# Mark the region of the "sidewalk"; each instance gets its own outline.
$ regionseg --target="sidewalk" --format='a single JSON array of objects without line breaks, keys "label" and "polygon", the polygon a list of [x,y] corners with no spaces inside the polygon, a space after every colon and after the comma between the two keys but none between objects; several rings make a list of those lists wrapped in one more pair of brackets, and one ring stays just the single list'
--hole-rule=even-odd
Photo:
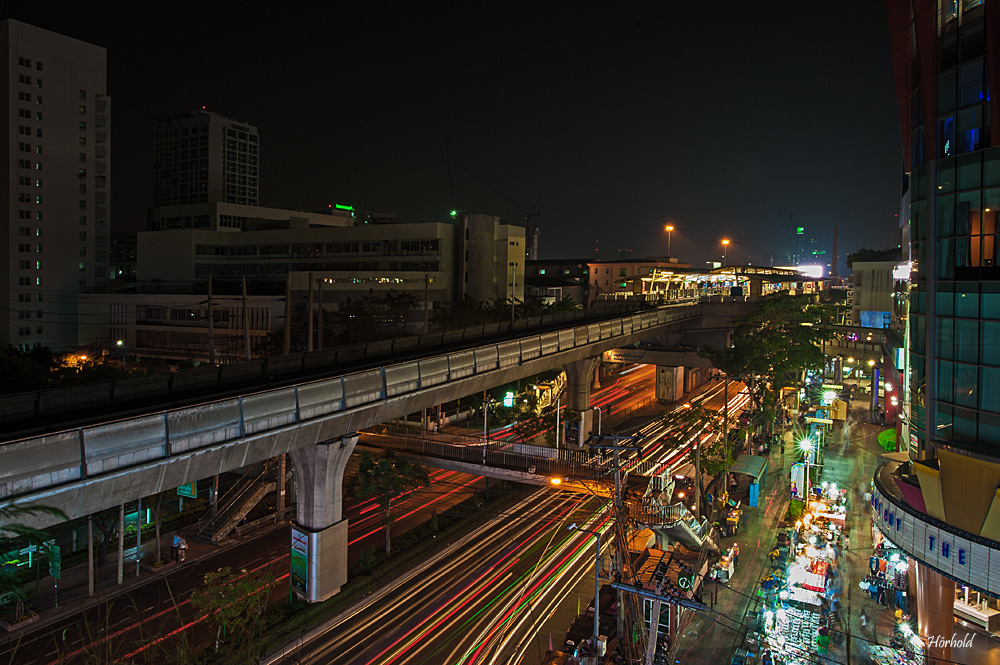
[{"label": "sidewalk", "polygon": [[[88,564],[84,563],[62,571],[62,579],[57,581],[51,576],[41,577],[38,592],[30,593],[30,608],[39,615],[39,619],[29,624],[22,624],[5,633],[0,632],[0,640],[5,642],[36,632],[62,620],[70,618],[102,603],[132,592],[146,585],[191,568],[201,562],[233,548],[250,542],[277,529],[288,527],[285,522],[265,527],[240,540],[229,540],[217,546],[196,541],[197,525],[174,532],[161,535],[161,555],[169,560],[173,535],[179,535],[186,539],[188,546],[184,562],[172,562],[155,571],[142,566],[137,574],[135,539],[129,549],[126,542],[122,584],[117,584],[118,558],[117,548],[110,548],[104,565],[96,566],[96,550],[94,596],[89,596]],[[154,559],[153,542],[146,541],[141,544],[145,562]],[[26,587],[31,592],[35,588],[32,584]]]},{"label": "sidewalk", "polygon": [[769,456],[765,492],[761,494],[760,507],[746,508],[739,534],[734,537],[718,538],[720,549],[728,549],[734,542],[739,544],[740,558],[732,580],[726,586],[708,580],[701,594],[709,607],[708,611],[687,613],[681,620],[676,647],[673,653],[673,659],[686,664],[715,665],[725,662],[742,641],[746,614],[754,601],[759,577],[769,568],[768,556],[774,545],[778,522],[784,517],[790,499],[788,471],[798,456],[787,446],[783,457],[780,445],[774,445]]}]

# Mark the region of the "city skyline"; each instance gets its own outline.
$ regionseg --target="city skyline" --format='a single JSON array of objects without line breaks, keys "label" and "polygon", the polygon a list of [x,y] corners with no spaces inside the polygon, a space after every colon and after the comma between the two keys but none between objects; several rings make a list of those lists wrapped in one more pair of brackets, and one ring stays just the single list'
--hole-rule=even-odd
[{"label": "city skyline", "polygon": [[[676,7],[602,10],[602,14],[568,17],[539,11],[463,9],[440,15],[419,15],[411,8],[328,9],[307,15],[269,8],[266,13],[217,7],[148,18],[124,3],[100,17],[76,9],[14,3],[8,16],[108,48],[108,93],[116,98],[114,227],[142,229],[152,198],[152,118],[202,108],[257,125],[262,137],[261,204],[311,210],[335,203],[395,213],[405,221],[446,221],[451,208],[501,215],[509,223],[520,223],[540,199],[540,257],[595,256],[605,258],[667,254],[663,224],[673,219],[672,253],[693,264],[721,257],[720,238],[730,238],[729,261],[767,264],[777,210],[794,210],[804,224],[818,230],[839,225],[842,255],[862,246],[881,247],[894,242],[901,163],[884,6],[855,2],[855,11],[789,6],[765,17],[738,6],[723,14]],[[706,35],[727,47],[707,49]],[[149,40],[149,34],[170,35],[165,41]]]}]

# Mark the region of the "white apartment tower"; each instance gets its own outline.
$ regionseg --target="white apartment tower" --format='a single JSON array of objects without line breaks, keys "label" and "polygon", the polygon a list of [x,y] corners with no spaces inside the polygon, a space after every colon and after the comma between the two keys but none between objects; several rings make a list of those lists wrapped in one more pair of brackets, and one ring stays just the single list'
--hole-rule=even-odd
[{"label": "white apartment tower", "polygon": [[259,205],[259,145],[257,128],[244,122],[224,117],[204,110],[158,118],[154,122],[153,207],[158,208],[164,206],[217,202],[254,206]]},{"label": "white apartment tower", "polygon": [[7,155],[0,191],[3,230],[7,238],[6,248],[0,250],[0,340],[24,349],[40,343],[57,351],[77,346],[78,295],[82,292],[103,290],[108,278],[110,183],[110,130],[111,100],[106,94],[106,49],[13,20],[3,20],[0,33],[6,65],[7,130],[1,152]]}]

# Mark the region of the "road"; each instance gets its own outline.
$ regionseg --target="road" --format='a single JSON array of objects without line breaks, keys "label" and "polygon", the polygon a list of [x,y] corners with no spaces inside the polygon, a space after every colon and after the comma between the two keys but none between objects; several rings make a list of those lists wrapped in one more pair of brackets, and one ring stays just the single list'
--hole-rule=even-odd
[{"label": "road", "polygon": [[[479,589],[476,601],[469,597],[469,605],[485,612],[480,616],[455,609],[455,614],[473,623],[480,641],[458,636],[450,638],[456,644],[447,651],[452,657],[468,656],[453,662],[489,662],[484,654],[507,654],[495,663],[537,646],[530,639],[532,627],[592,570],[592,561],[583,554],[586,536],[578,533],[557,536],[554,528],[559,511],[575,511],[571,504],[581,497],[548,489],[541,504],[493,529],[497,533],[517,533],[518,546],[506,553],[493,536],[482,540],[495,548],[474,556],[465,552],[443,567],[449,576],[434,575],[441,594]],[[282,581],[274,601],[287,597],[288,531],[286,527],[239,545],[205,561],[193,562],[166,578],[159,577],[123,597],[23,636],[19,640],[0,643],[0,662],[52,665],[58,662],[81,662],[100,652],[110,662],[127,655],[156,661],[158,650],[173,648],[182,635],[196,644],[209,637],[189,602],[191,591],[198,586],[205,573],[224,565],[252,570],[270,570]],[[442,513],[485,485],[483,477],[445,470],[430,470],[432,484],[394,500],[394,534],[401,534],[428,519],[432,512]],[[609,419],[652,397],[655,368],[642,366],[627,369],[593,396],[592,402]],[[355,561],[371,548],[382,549],[385,540],[380,511],[374,500],[360,502],[345,500],[345,515],[349,520],[349,561]],[[649,431],[642,459],[654,459],[665,468],[678,468],[691,444],[683,448],[666,427]],[[492,588],[495,579],[462,573],[463,560],[469,565],[501,556],[494,565],[507,562],[503,580],[517,580],[521,589],[529,580],[539,585],[524,600]],[[418,640],[400,638],[406,647],[379,642],[389,652],[440,653],[440,645],[427,652],[423,642],[437,642],[423,632]],[[435,596],[444,607],[452,607],[440,596],[419,594],[409,609],[397,607],[396,616],[410,616],[412,608],[431,610]],[[706,388],[712,405],[722,405],[721,383]],[[738,384],[731,382],[730,406],[734,414],[738,400]],[[364,652],[371,662],[380,662],[374,645]],[[506,619],[492,613],[500,606],[510,611]],[[479,604],[486,597],[492,598],[488,612]],[[571,520],[584,524],[586,516],[575,515]],[[504,621],[504,629],[488,630]],[[544,548],[538,539],[551,539]],[[506,629],[514,624],[519,628],[513,633]],[[535,556],[531,569],[523,568]],[[587,508],[594,514],[597,503]],[[453,626],[453,617],[444,623]],[[562,496],[561,503],[551,498]],[[440,662],[433,659],[416,662]]]},{"label": "road", "polygon": [[[261,537],[251,539],[206,560],[191,562],[167,577],[158,576],[131,593],[17,638],[0,641],[0,663],[49,665],[86,661],[99,654],[105,662],[111,662],[130,654],[152,656],[146,660],[156,661],[159,648],[172,648],[179,635],[175,633],[170,641],[157,642],[161,637],[177,630],[194,631],[193,643],[198,643],[198,615],[190,606],[190,593],[199,586],[205,574],[223,566],[251,570],[269,570],[279,579],[287,575],[290,532],[286,525]],[[430,470],[431,485],[407,493],[394,501],[393,533],[401,534],[427,520],[433,511],[443,513],[486,485],[482,476],[443,470]],[[384,549],[385,540],[381,514],[374,499],[359,502],[348,499],[345,503],[345,515],[349,520],[348,561],[355,562],[370,548]],[[287,579],[283,579],[274,600],[288,599]]]},{"label": "road", "polygon": [[516,663],[522,659],[542,621],[581,580],[592,573],[593,549],[585,534],[567,528],[573,521],[593,531],[608,525],[601,499],[544,487],[504,514],[494,515],[464,544],[421,566],[403,580],[363,606],[322,629],[288,654],[269,662],[305,664],[429,664]]}]

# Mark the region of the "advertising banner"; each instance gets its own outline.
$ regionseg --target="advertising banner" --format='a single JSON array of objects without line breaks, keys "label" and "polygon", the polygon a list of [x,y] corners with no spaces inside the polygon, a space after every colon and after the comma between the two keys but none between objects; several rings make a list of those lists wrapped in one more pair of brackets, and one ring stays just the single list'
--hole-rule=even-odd
[{"label": "advertising banner", "polygon": [[291,587],[302,594],[307,596],[308,578],[309,543],[309,534],[292,527],[291,532],[290,579]]}]

